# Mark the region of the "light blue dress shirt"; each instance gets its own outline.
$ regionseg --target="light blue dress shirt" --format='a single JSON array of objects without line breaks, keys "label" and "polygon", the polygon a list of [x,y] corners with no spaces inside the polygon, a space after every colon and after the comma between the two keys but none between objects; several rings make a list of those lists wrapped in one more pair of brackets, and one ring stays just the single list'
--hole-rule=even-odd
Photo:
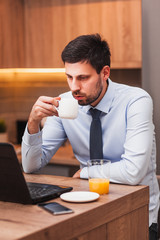
[{"label": "light blue dress shirt", "polygon": [[[157,222],[157,218],[159,206],[159,189],[156,177],[156,152],[154,126],[152,120],[152,110],[153,112],[152,100],[148,93],[143,90],[142,89],[121,84],[114,83],[109,78],[109,86],[103,98],[96,107],[98,109],[102,112],[100,117],[102,126],[103,138],[103,154],[105,159],[111,160],[110,177],[111,182],[124,184],[135,185],[140,184],[145,185],[149,185],[150,189],[150,201],[149,208],[150,212],[149,225]],[[79,106],[79,113],[77,118],[73,120],[69,119],[61,119],[55,116],[51,117],[48,117],[43,130],[36,134],[30,135],[27,130],[27,126],[24,134],[22,144],[22,163],[24,171],[28,173],[36,171],[47,164],[62,144],[68,138],[72,146],[75,156],[80,162],[82,169],[80,176],[83,178],[88,178],[87,165],[87,161],[89,158],[89,144],[90,126],[92,118],[89,112],[90,105],[85,106]],[[72,96],[71,92],[68,92],[61,95],[61,97],[66,97],[71,98]]]}]

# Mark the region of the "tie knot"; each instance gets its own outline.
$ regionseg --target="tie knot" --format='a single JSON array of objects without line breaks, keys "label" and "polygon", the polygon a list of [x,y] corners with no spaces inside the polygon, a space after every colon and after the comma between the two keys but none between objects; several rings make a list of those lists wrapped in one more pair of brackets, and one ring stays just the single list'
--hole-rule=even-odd
[{"label": "tie knot", "polygon": [[89,110],[91,114],[93,119],[98,119],[101,113],[101,111],[97,109],[90,108],[90,110]]}]

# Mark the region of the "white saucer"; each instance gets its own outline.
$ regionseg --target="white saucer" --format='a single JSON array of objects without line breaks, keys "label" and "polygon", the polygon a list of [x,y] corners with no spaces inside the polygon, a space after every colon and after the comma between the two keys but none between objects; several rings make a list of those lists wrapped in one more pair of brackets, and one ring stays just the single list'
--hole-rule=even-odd
[{"label": "white saucer", "polygon": [[62,200],[70,202],[89,202],[94,201],[98,199],[100,195],[98,193],[86,191],[72,191],[74,192],[69,192],[61,194],[60,197]]}]

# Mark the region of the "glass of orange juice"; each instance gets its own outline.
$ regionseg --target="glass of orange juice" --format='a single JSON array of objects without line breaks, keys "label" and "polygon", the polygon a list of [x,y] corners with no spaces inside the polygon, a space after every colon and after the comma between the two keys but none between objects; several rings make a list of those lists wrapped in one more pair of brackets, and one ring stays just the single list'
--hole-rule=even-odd
[{"label": "glass of orange juice", "polygon": [[88,163],[88,170],[89,188],[91,192],[94,192],[101,194],[99,195],[106,194],[109,192],[109,188],[110,170],[110,166],[111,162],[110,160],[102,159],[93,159],[89,160],[88,159],[87,165]]}]

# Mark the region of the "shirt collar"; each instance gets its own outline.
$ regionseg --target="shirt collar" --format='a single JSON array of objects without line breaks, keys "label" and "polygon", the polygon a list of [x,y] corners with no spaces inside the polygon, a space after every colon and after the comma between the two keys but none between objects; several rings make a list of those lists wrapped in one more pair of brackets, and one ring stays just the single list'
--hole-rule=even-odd
[{"label": "shirt collar", "polygon": [[[105,113],[108,113],[110,110],[115,94],[115,85],[109,78],[108,81],[108,86],[107,90],[105,94],[101,100],[97,105],[95,108]],[[92,106],[89,105],[85,106],[80,106],[80,107],[84,112],[88,113],[88,112],[91,107]]]}]

